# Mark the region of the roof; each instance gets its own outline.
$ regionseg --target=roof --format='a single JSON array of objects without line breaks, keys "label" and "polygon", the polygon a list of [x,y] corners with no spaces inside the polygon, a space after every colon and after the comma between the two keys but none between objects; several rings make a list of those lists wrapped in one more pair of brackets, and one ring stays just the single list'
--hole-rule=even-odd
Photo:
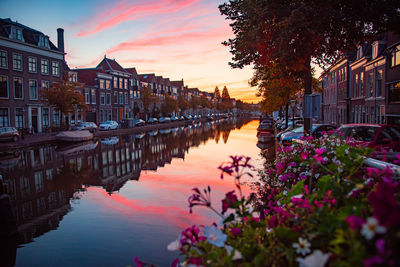
[{"label": "roof", "polygon": [[133,68],[125,68],[125,70],[131,74],[136,77],[138,76],[136,69],[137,68],[131,67]]},{"label": "roof", "polygon": [[104,57],[102,61],[98,64],[96,68],[101,67],[106,71],[108,70],[111,71],[116,71],[129,73],[116,61],[114,60],[116,59],[111,59]]},{"label": "roof", "polygon": [[[38,46],[40,36],[44,36],[49,37],[39,31],[26,26],[17,22],[12,21],[10,18],[6,18],[8,19],[0,19],[0,36],[4,37],[9,38],[10,30],[10,26],[14,26],[18,27],[22,29],[22,31],[24,42],[33,45]],[[62,53],[53,43],[52,43],[49,38],[49,42],[50,50],[51,50]],[[45,49],[47,49],[43,47],[39,48]]]},{"label": "roof", "polygon": [[155,74],[153,73],[151,74],[139,74],[138,77],[140,81],[149,83],[153,83],[153,82],[155,78]]},{"label": "roof", "polygon": [[171,85],[173,86],[182,87],[184,86],[184,83],[183,78],[182,80],[176,81],[171,81]]},{"label": "roof", "polygon": [[85,84],[85,85],[89,85],[92,86],[97,85],[97,82],[95,82],[95,78],[97,77],[97,73],[102,72],[102,69],[100,68],[91,68],[89,69],[75,69],[72,71],[76,71],[78,74],[78,81]]}]

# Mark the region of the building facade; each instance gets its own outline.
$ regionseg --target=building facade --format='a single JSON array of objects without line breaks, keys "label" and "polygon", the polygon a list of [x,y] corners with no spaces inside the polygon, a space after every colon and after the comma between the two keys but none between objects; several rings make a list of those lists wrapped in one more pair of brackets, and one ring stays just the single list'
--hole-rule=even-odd
[{"label": "building facade", "polygon": [[61,122],[61,116],[60,112],[47,105],[47,101],[41,97],[40,90],[45,88],[49,88],[52,83],[62,81],[64,74],[64,45],[63,30],[58,28],[58,48],[51,42],[48,36],[39,31],[30,28],[17,22],[14,22],[10,19],[0,19],[0,127],[11,126],[21,129],[26,129],[30,132],[39,133],[55,126],[59,126]]}]

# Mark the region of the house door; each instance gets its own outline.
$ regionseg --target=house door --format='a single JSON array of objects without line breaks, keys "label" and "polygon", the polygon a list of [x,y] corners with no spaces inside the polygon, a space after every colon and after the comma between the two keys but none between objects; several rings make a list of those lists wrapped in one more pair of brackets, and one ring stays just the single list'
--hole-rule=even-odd
[{"label": "house door", "polygon": [[31,118],[32,124],[32,128],[35,134],[36,133],[38,132],[38,109],[36,108],[32,108]]}]

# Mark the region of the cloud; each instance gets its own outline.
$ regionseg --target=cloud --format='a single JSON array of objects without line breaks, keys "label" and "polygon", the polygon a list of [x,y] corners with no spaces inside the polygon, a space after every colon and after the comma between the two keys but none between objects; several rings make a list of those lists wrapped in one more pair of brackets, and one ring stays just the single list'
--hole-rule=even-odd
[{"label": "cloud", "polygon": [[176,35],[152,37],[134,40],[129,42],[123,42],[118,45],[111,48],[107,51],[107,54],[123,51],[133,50],[153,46],[153,47],[168,46],[176,46],[188,44],[194,44],[200,41],[212,39],[216,38],[221,39],[227,37],[229,33],[225,27],[220,27],[220,28],[209,30],[197,32],[192,32],[176,34]]},{"label": "cloud", "polygon": [[89,25],[87,30],[81,30],[77,35],[78,37],[82,37],[95,34],[107,29],[118,25],[126,21],[130,21],[135,19],[157,15],[173,13],[191,5],[199,1],[200,0],[157,0],[159,1],[145,2],[137,4],[128,4],[127,1],[121,1],[112,8],[94,16],[88,23]]}]

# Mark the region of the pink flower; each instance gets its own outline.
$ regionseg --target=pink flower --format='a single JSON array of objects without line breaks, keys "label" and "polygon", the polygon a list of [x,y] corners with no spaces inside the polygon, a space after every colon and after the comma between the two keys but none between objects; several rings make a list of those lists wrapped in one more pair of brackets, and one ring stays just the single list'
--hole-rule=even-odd
[{"label": "pink flower", "polygon": [[307,152],[302,152],[301,155],[301,157],[303,161],[307,159],[309,155]]},{"label": "pink flower", "polygon": [[366,221],[362,218],[355,215],[350,215],[345,219],[349,225],[351,229],[356,230],[356,229],[360,229],[365,222]]},{"label": "pink flower", "polygon": [[319,148],[315,149],[315,152],[319,155],[320,155],[326,152],[326,149],[324,148]]},{"label": "pink flower", "polygon": [[237,227],[233,227],[235,228],[232,228],[230,232],[234,235],[236,236],[241,234],[241,229]]},{"label": "pink flower", "polygon": [[222,200],[222,214],[224,214],[227,210],[229,208],[234,206],[238,200],[236,195],[234,191],[231,191],[226,194],[226,198]]},{"label": "pink flower", "polygon": [[396,192],[392,185],[384,182],[380,182],[377,187],[376,191],[372,191],[368,196],[368,200],[373,208],[373,214],[375,218],[377,218],[380,224],[388,228],[394,225],[398,225],[400,222],[400,207],[397,203],[395,195]]}]

